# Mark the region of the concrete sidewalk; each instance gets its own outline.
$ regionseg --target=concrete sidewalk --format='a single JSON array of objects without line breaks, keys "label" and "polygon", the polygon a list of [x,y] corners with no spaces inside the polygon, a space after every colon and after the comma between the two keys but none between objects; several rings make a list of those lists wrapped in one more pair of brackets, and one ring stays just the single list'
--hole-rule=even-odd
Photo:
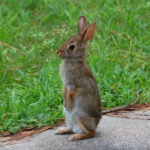
[{"label": "concrete sidewalk", "polygon": [[97,133],[95,138],[80,141],[72,142],[68,142],[69,135],[54,135],[55,129],[48,130],[43,132],[27,138],[20,141],[17,141],[15,144],[3,146],[0,146],[0,150],[61,150],[113,150],[150,150],[150,122],[149,120],[129,119],[114,117],[103,116],[103,117],[97,129]]}]

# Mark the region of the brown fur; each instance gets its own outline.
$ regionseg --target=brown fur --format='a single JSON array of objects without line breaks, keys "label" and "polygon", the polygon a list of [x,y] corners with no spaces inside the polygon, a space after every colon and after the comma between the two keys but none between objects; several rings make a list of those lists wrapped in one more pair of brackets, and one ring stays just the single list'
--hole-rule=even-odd
[{"label": "brown fur", "polygon": [[63,104],[69,112],[70,111],[71,111],[73,107],[73,103],[74,105],[73,100],[73,99],[75,96],[75,90],[73,91],[74,90],[70,90],[68,91],[66,87],[67,86],[63,86],[62,92],[63,94]]},{"label": "brown fur", "polygon": [[65,107],[67,102],[66,99],[66,95],[67,91],[66,86],[63,86],[62,90],[63,98],[63,104]]},{"label": "brown fur", "polygon": [[73,99],[75,96],[75,90],[70,91],[72,90],[68,91],[67,94],[67,99],[66,97],[67,101],[66,108],[68,111],[71,111],[73,107],[74,102]]},{"label": "brown fur", "polygon": [[81,140],[94,137],[95,136],[95,132],[91,132],[87,133],[75,134],[74,134],[69,137],[69,141]]}]

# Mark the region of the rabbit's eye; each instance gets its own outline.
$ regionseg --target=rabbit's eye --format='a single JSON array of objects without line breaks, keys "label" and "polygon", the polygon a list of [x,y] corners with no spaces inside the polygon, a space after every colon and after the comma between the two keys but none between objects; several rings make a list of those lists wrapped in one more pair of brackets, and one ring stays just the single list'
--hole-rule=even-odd
[{"label": "rabbit's eye", "polygon": [[74,45],[70,45],[69,48],[71,50],[72,50],[76,47]]}]

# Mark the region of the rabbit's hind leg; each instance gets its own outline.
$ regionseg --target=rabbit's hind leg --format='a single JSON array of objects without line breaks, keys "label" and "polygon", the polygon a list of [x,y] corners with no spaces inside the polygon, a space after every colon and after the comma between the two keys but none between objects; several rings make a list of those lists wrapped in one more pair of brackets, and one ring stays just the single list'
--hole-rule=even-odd
[{"label": "rabbit's hind leg", "polygon": [[75,134],[74,134],[69,137],[69,141],[81,140],[94,137],[95,135],[95,131],[90,130],[92,131],[90,131],[86,128],[84,124],[79,120],[78,121],[77,120],[78,124],[83,131],[83,133]]},{"label": "rabbit's hind leg", "polygon": [[72,133],[72,130],[71,129],[66,127],[63,127],[59,129],[54,133],[57,135],[63,134]]}]

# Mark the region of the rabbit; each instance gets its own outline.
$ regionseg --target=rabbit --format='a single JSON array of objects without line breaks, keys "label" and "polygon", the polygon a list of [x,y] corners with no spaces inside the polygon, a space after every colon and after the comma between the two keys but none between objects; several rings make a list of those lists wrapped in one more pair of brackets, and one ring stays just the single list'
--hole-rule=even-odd
[{"label": "rabbit", "polygon": [[58,48],[57,53],[59,57],[63,60],[62,64],[60,66],[60,73],[63,85],[62,94],[63,92],[63,108],[65,117],[66,127],[63,127],[57,130],[55,134],[58,135],[62,134],[73,133],[69,138],[69,142],[70,141],[80,140],[90,138],[95,136],[96,132],[96,128],[100,120],[102,115],[101,108],[101,103],[100,96],[96,82],[89,67],[85,62],[86,54],[86,47],[88,40],[92,39],[95,31],[96,26],[96,22],[94,22],[88,26],[86,24],[86,20],[85,16],[80,16],[78,22],[78,34],[67,40]]}]

